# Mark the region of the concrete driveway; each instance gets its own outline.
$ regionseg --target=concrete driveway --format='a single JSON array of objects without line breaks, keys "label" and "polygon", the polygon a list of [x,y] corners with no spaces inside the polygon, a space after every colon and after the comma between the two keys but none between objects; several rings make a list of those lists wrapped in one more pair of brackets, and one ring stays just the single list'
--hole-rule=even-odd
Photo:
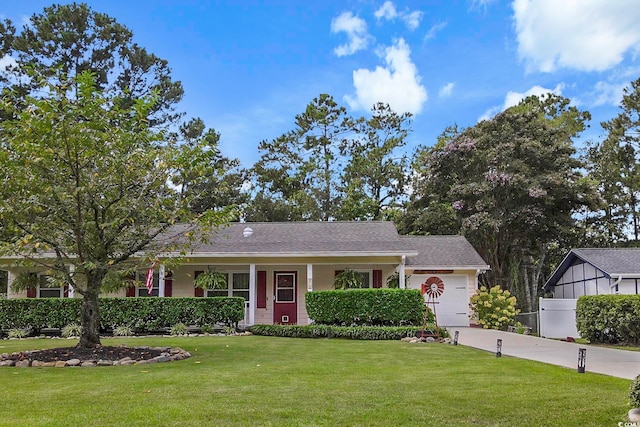
[{"label": "concrete driveway", "polygon": [[497,339],[502,339],[502,354],[510,356],[552,364],[577,370],[578,348],[586,348],[586,371],[603,374],[626,379],[633,379],[640,374],[640,352],[612,349],[560,341],[519,334],[479,328],[463,327],[447,327],[453,338],[455,331],[459,331],[458,345],[464,345],[496,353]]}]

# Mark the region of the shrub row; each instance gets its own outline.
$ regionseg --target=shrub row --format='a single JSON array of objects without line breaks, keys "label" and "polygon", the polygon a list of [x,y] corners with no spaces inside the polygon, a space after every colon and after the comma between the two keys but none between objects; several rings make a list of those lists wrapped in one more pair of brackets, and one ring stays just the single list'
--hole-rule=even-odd
[{"label": "shrub row", "polygon": [[582,337],[594,343],[619,343],[640,344],[640,295],[596,295],[594,296],[583,296],[578,299],[576,311],[576,322],[578,331]]},{"label": "shrub row", "polygon": [[[349,326],[393,326],[422,325],[424,313],[426,309],[423,298],[418,290],[400,289],[352,289],[348,290],[318,291],[306,293],[306,307],[308,315],[315,323],[328,325]],[[428,320],[433,321],[432,313]]]},{"label": "shrub row", "polygon": [[[294,325],[255,325],[250,327],[249,330],[256,335],[299,338],[345,338],[359,340],[398,340],[408,336],[415,336],[415,334],[421,332],[421,328],[404,326],[400,327],[347,326],[334,326],[313,324],[304,326]],[[431,324],[426,327],[426,332],[434,334],[436,330],[435,325]],[[438,328],[440,337],[445,337],[449,335],[446,330],[442,328]]]},{"label": "shrub row", "polygon": [[[158,330],[162,328],[167,328],[179,323],[198,326],[220,324],[235,325],[244,318],[244,299],[223,297],[205,298],[140,298],[100,298],[99,305],[101,326],[103,330],[123,326],[128,326],[137,332]],[[81,298],[30,298],[0,300],[0,329],[32,328],[37,331],[46,328],[60,328],[73,323],[80,324]]]}]

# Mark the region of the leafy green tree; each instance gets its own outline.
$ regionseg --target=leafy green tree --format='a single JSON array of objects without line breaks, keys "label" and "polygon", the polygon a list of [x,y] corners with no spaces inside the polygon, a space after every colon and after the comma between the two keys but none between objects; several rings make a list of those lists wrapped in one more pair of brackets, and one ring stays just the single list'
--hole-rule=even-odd
[{"label": "leafy green tree", "polygon": [[348,159],[341,178],[345,198],[342,202],[339,217],[346,220],[379,220],[385,218],[385,213],[391,213],[402,205],[405,198],[408,178],[408,157],[401,151],[406,145],[406,138],[410,130],[411,113],[399,114],[390,109],[388,104],[378,103],[372,109],[372,117],[358,121],[355,130],[356,134],[354,138],[347,141],[343,151]]},{"label": "leafy green tree", "polygon": [[307,105],[303,113],[295,117],[296,128],[271,141],[262,141],[259,146],[262,156],[253,168],[257,179],[255,192],[261,195],[262,200],[277,200],[278,210],[285,207],[289,210],[288,217],[303,220],[328,220],[337,218],[340,205],[343,197],[339,189],[339,178],[341,171],[341,159],[340,152],[349,134],[353,132],[352,120],[348,116],[344,107],[338,105],[330,95],[322,94]]},{"label": "leafy green tree", "polygon": [[608,134],[604,141],[589,146],[586,151],[585,159],[588,166],[589,176],[596,182],[602,199],[601,208],[587,219],[587,223],[594,229],[596,235],[600,233],[605,238],[603,243],[607,245],[628,244],[629,236],[633,239],[632,245],[639,243],[640,226],[640,78],[625,88],[619,114],[611,120],[601,124]]},{"label": "leafy green tree", "polygon": [[213,129],[207,129],[203,121],[199,118],[194,118],[183,124],[180,128],[178,134],[174,136],[177,143],[193,146],[203,142],[214,151],[208,154],[213,162],[212,169],[215,173],[193,183],[185,189],[187,193],[194,195],[191,210],[196,214],[201,214],[210,210],[219,211],[235,208],[236,213],[234,218],[237,222],[240,218],[240,210],[248,203],[249,195],[243,188],[248,179],[248,174],[246,170],[240,167],[239,159],[230,159],[222,155],[218,147],[221,135]]},{"label": "leafy green tree", "polygon": [[[446,214],[442,222],[431,215],[432,226],[460,223],[460,232],[466,236],[492,268],[484,282],[498,284],[515,294],[525,310],[531,310],[541,286],[549,247],[556,244],[563,234],[570,232],[575,226],[574,214],[594,199],[593,189],[580,173],[583,164],[576,158],[572,139],[583,130],[589,114],[569,105],[569,100],[552,94],[541,98],[531,97],[491,119],[461,131],[448,130],[436,146],[423,149],[418,158],[424,162],[416,172],[415,195],[406,210],[435,208]],[[408,226],[404,231],[426,231],[419,222],[415,228]],[[441,203],[448,203],[456,214],[454,219]]]},{"label": "leafy green tree", "polygon": [[41,14],[34,14],[19,32],[8,19],[0,27],[0,57],[7,55],[17,62],[0,76],[0,83],[14,89],[11,93],[19,100],[26,95],[38,96],[40,82],[29,79],[28,70],[35,69],[51,83],[57,85],[61,82],[71,82],[84,71],[91,71],[95,76],[98,87],[116,98],[122,108],[132,107],[137,99],[153,95],[156,99],[149,113],[149,119],[152,125],[161,124],[175,119],[178,115],[174,110],[174,106],[183,96],[182,83],[172,81],[168,62],[156,56],[134,42],[131,31],[106,14],[95,12],[85,3],[54,5],[45,8]]},{"label": "leafy green tree", "polygon": [[[35,264],[49,272],[61,284],[71,285],[83,298],[81,348],[100,344],[98,298],[101,292],[113,290],[123,286],[123,279],[136,268],[148,267],[159,252],[184,251],[192,241],[184,236],[196,236],[195,230],[217,225],[226,221],[226,212],[210,212],[206,215],[195,216],[190,207],[199,196],[183,189],[197,187],[203,178],[217,173],[215,158],[217,151],[214,141],[202,139],[192,144],[166,143],[163,134],[150,129],[148,117],[154,111],[155,98],[137,98],[132,104],[99,89],[94,73],[85,70],[72,80],[62,70],[55,77],[31,73],[32,84],[41,84],[40,97],[25,96],[21,105],[14,105],[11,95],[3,98],[0,107],[13,118],[0,121],[0,218],[1,254],[22,259],[26,266]],[[186,223],[175,232],[169,232],[176,222]],[[139,252],[146,254],[141,260],[138,256]],[[44,250],[51,256],[41,257]]]}]

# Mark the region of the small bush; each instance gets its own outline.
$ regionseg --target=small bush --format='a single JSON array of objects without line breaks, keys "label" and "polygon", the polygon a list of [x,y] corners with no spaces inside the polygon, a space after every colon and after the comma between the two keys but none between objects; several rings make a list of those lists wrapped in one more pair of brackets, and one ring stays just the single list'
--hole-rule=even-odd
[{"label": "small bush", "polygon": [[130,326],[126,325],[120,325],[113,328],[113,335],[116,336],[131,336],[135,335],[133,330]]},{"label": "small bush", "polygon": [[75,337],[79,337],[81,335],[82,331],[82,326],[79,325],[74,323],[74,324],[67,325],[62,328],[61,332],[61,336],[65,338]]},{"label": "small bush", "polygon": [[[304,326],[292,325],[254,325],[248,329],[254,334],[259,335],[298,338],[342,338],[358,340],[397,340],[409,336],[413,336],[422,329],[415,327],[382,327],[360,326],[352,327],[321,325],[313,324]],[[425,329],[432,333],[439,332],[439,336],[444,337],[448,336],[447,330],[440,328],[436,328],[432,323]]]},{"label": "small bush", "polygon": [[640,344],[640,295],[593,295],[591,296],[583,296],[578,299],[576,310],[576,323],[577,329],[581,336],[593,343],[615,343]]},{"label": "small bush", "polygon": [[499,286],[495,286],[489,289],[483,286],[471,297],[470,303],[470,307],[478,318],[478,324],[485,328],[505,330],[507,326],[512,324],[518,311],[516,308],[516,298],[510,295],[509,290],[502,290]]},{"label": "small bush", "polygon": [[24,338],[30,335],[31,332],[31,328],[14,328],[9,330],[8,334],[8,338]]},{"label": "small bush", "polygon": [[202,333],[206,333],[210,334],[214,332],[214,328],[210,325],[206,324],[208,325],[202,325],[201,327],[201,331]]},{"label": "small bush", "polygon": [[[307,293],[305,298],[307,313],[314,322],[319,324],[343,326],[396,326],[421,325],[426,308],[422,296],[418,290],[400,289],[363,289],[320,291]],[[432,313],[427,321],[433,321]]]},{"label": "small bush", "polygon": [[180,323],[173,325],[170,329],[170,334],[173,335],[188,335],[188,329],[186,325],[182,323]]},{"label": "small bush", "polygon": [[630,405],[634,408],[640,408],[640,375],[638,375],[633,381],[630,387],[629,400]]}]

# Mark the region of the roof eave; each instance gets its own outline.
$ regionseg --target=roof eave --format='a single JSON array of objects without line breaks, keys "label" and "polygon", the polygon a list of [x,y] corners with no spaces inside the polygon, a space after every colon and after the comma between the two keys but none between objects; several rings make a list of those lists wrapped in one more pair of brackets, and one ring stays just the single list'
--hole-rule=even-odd
[{"label": "roof eave", "polygon": [[[190,258],[283,258],[298,258],[329,257],[333,258],[348,257],[384,257],[395,256],[399,257],[406,256],[417,256],[417,252],[395,251],[384,252],[376,251],[315,251],[311,252],[220,252],[197,252],[187,253],[186,256]],[[158,255],[162,258],[185,256],[184,254],[174,253],[173,252]]]}]

